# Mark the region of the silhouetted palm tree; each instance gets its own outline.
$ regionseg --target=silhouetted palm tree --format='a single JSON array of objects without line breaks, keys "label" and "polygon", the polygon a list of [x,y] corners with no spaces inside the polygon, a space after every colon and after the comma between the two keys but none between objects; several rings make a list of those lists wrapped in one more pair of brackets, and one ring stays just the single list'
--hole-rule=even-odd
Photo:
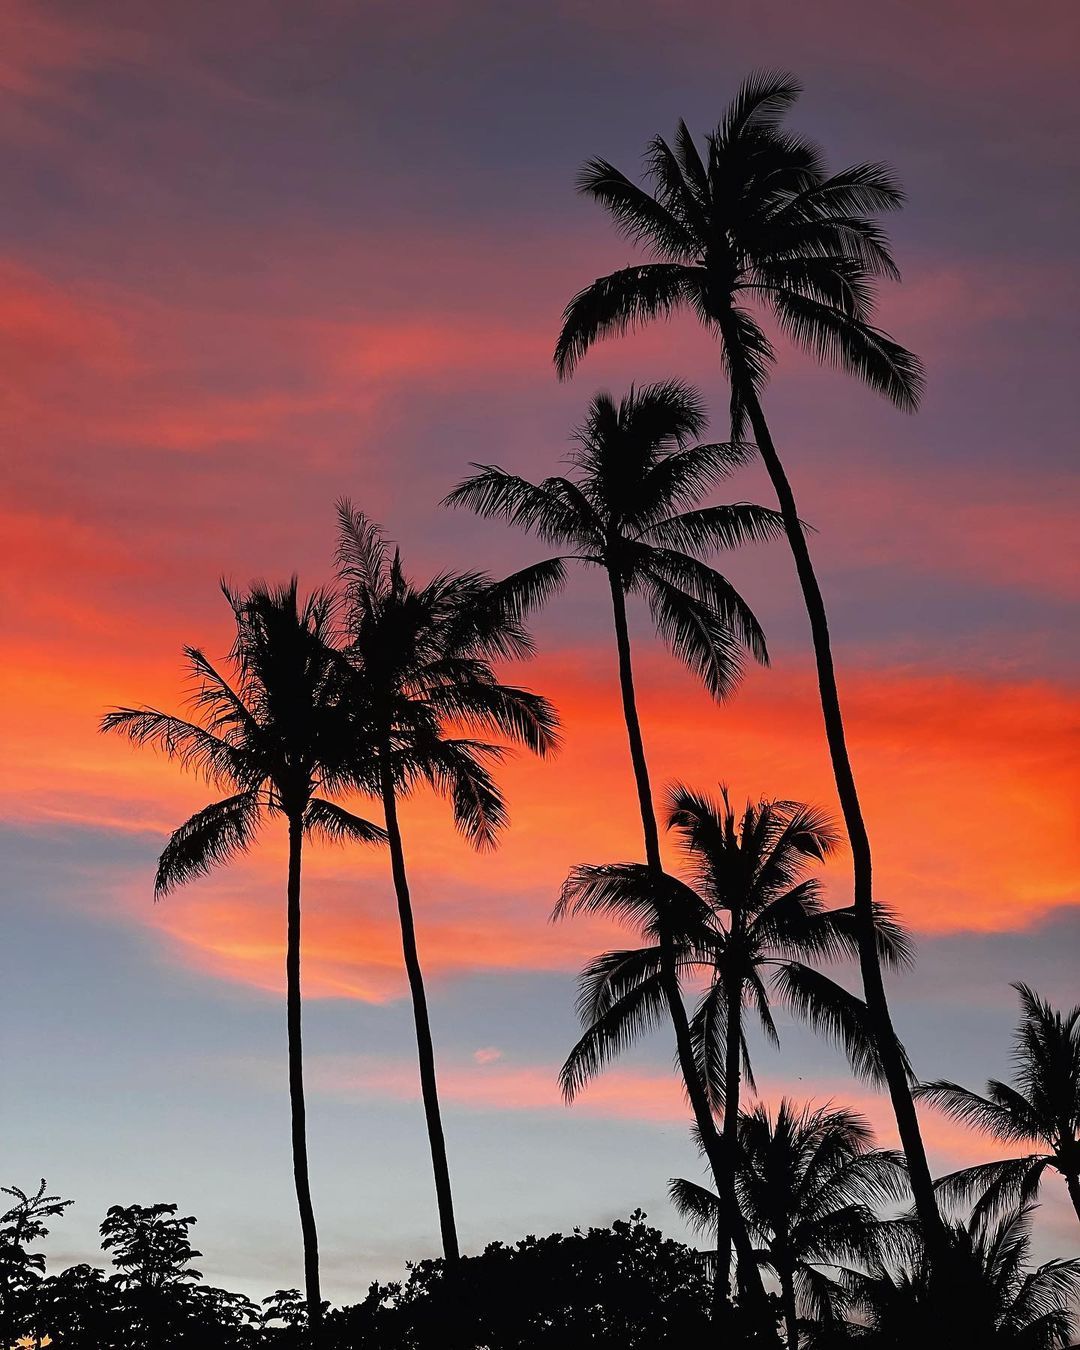
[{"label": "silhouetted palm tree", "polygon": [[764,308],[791,340],[855,374],[902,408],[915,409],[923,376],[918,360],[871,323],[874,281],[898,275],[884,235],[870,216],[900,206],[903,196],[890,171],[878,164],[860,164],[828,176],[816,145],[781,129],[781,120],[801,90],[794,78],[766,73],[748,78],[707,142],[703,158],[684,122],[679,124],[673,147],[658,135],[649,146],[647,162],[653,193],[643,190],[605,160],[591,160],[583,167],[578,188],[605,206],[626,238],[648,247],[658,260],[621,269],[595,281],[569,301],[554,357],[560,377],[567,377],[596,340],[687,308],[718,341],[731,389],[732,435],[740,438],[748,422],[777,496],[810,621],[826,735],[853,859],[862,976],[920,1215],[944,1251],[944,1237],[903,1059],[892,1025],[875,944],[871,850],[846,741],[824,603],[788,478],[765,419],[760,397],[775,354],[753,310]]},{"label": "silhouetted palm tree", "polygon": [[150,708],[117,708],[103,718],[102,730],[122,732],[136,744],[151,744],[229,795],[202,809],[174,831],[158,862],[155,899],[249,850],[267,816],[283,816],[288,830],[286,987],[293,1167],[304,1245],[306,1295],[313,1338],[317,1341],[322,1311],[317,1238],[308,1174],[301,1024],[301,881],[303,840],[308,835],[373,843],[386,840],[383,830],[323,797],[352,786],[352,717],[344,701],[343,664],[333,649],[333,602],[319,591],[300,603],[296,580],[275,589],[258,583],[244,596],[223,587],[237,627],[228,676],[219,672],[198,648],[185,648],[193,689],[194,722]]},{"label": "silhouetted palm tree", "polygon": [[[705,411],[696,390],[675,380],[632,390],[617,403],[606,393],[593,398],[570,462],[574,477],[549,477],[537,485],[495,466],[481,466],[446,498],[448,505],[466,505],[484,517],[499,516],[572,553],[549,560],[543,582],[549,592],[562,586],[568,559],[603,568],[608,580],[614,620],[622,702],[642,824],[647,863],[662,898],[663,866],[644,743],[637,709],[626,604],[627,594],[641,593],[648,602],[658,633],[718,699],[731,690],[741,669],[744,648],[764,663],[767,659],[765,640],[758,622],[733,585],[696,555],[703,551],[776,536],[782,524],[776,513],[747,503],[699,508],[696,504],[716,481],[746,460],[746,449],[733,444],[690,444],[706,427]],[[662,978],[684,1078],[698,1128],[718,1172],[717,1187],[725,1188],[734,1212],[734,1196],[704,1088],[694,1069],[690,1031],[679,989],[671,937],[661,921],[656,936],[664,954]]]},{"label": "silhouetted palm tree", "polygon": [[942,1340],[938,1301],[932,1293],[922,1231],[909,1220],[898,1220],[882,1225],[882,1257],[870,1265],[868,1272],[844,1271],[844,1280],[851,1306],[863,1322],[854,1333],[853,1342],[870,1350],[908,1350],[912,1347],[963,1344],[994,1350],[1051,1350],[1068,1345],[1076,1322],[1076,1300],[1080,1293],[1080,1260],[1054,1260],[1032,1270],[1028,1267],[1032,1206],[1023,1206],[988,1224],[977,1220],[965,1225],[950,1225],[957,1314],[966,1334],[960,1340]]},{"label": "silhouetted palm tree", "polygon": [[1005,1143],[1038,1142],[1044,1149],[1024,1156],[970,1167],[941,1178],[937,1183],[942,1196],[949,1201],[976,1202],[974,1216],[984,1219],[1035,1199],[1047,1168],[1056,1170],[1063,1175],[1075,1212],[1080,1220],[1080,1004],[1062,1015],[1025,984],[1014,983],[1021,1002],[1022,1019],[1016,1031],[1013,1054],[1015,1087],[997,1080],[988,1080],[985,1097],[944,1079],[919,1086],[916,1094],[959,1122],[973,1127]]},{"label": "silhouetted palm tree", "polygon": [[[737,1189],[741,1208],[754,1238],[763,1245],[759,1259],[773,1270],[779,1284],[788,1349],[798,1350],[800,1316],[825,1325],[839,1320],[846,1299],[835,1275],[836,1268],[851,1261],[868,1264],[877,1257],[880,1222],[877,1210],[883,1202],[903,1200],[908,1190],[905,1160],[900,1152],[875,1149],[872,1131],[863,1116],[845,1109],[802,1107],[784,1098],[774,1118],[762,1103],[738,1116],[738,1157]],[[714,1193],[692,1182],[680,1178],[671,1182],[670,1195],[678,1211],[703,1234],[717,1231],[718,1201]]]},{"label": "silhouetted palm tree", "polygon": [[[745,1034],[744,1005],[751,1004],[768,1039],[779,1042],[769,1004],[774,998],[844,1048],[857,1072],[880,1081],[881,1068],[862,1001],[809,963],[847,958],[858,952],[851,909],[824,909],[817,880],[807,876],[809,862],[825,857],[838,841],[834,827],[823,814],[799,802],[749,802],[738,820],[724,790],[719,801],[679,786],[669,790],[669,827],[678,833],[691,884],[677,892],[687,921],[675,953],[678,970],[708,975],[709,983],[689,1024],[698,1071],[713,1112],[723,1113],[723,1138],[728,1156],[736,1157],[741,1078],[754,1082]],[[646,948],[605,953],[582,971],[578,1007],[586,1030],[563,1066],[563,1089],[570,1097],[647,1026],[658,994],[661,951],[654,939]],[[576,868],[564,889],[560,913],[586,909],[632,919],[646,937],[654,937],[641,920],[650,916],[651,873],[639,864],[616,864]],[[906,964],[912,954],[906,936],[888,914],[878,913],[878,941],[884,958],[892,965]],[[718,1278],[727,1286],[731,1234],[722,1214],[718,1235]]]},{"label": "silhouetted palm tree", "polygon": [[[779,1039],[769,1011],[769,982],[774,996],[819,1031],[842,1044],[858,1073],[881,1082],[882,1068],[861,1000],[806,962],[858,957],[854,909],[825,909],[821,901],[819,881],[807,875],[809,864],[829,856],[840,840],[835,826],[823,813],[806,804],[777,801],[748,802],[738,819],[724,787],[719,801],[681,786],[669,792],[669,827],[678,834],[694,887],[706,900],[719,923],[713,979],[695,1014],[692,1029],[715,1110],[724,1111],[724,1133],[731,1149],[736,1147],[740,1104],[740,1063],[754,1086],[744,1031],[743,1008],[749,999],[768,1038],[777,1044]],[[910,941],[891,915],[877,907],[879,957],[889,966],[900,968],[914,959]],[[720,1233],[721,1262],[727,1247],[726,1234]]]},{"label": "silhouetted palm tree", "polygon": [[[497,681],[491,660],[529,655],[531,642],[519,619],[544,574],[534,569],[497,585],[479,573],[442,573],[422,587],[408,581],[396,551],[391,555],[379,529],[346,501],[339,504],[339,574],[346,600],[347,656],[353,670],[353,706],[362,730],[353,740],[362,753],[353,770],[383,805],[408,980],[413,1004],[422,1095],[430,1143],[444,1253],[449,1263],[457,1262],[459,1250],[439,1102],[432,1037],[397,808],[398,800],[423,782],[450,799],[456,826],[476,848],[492,847],[507,818],[504,800],[488,766],[504,757],[506,741],[522,745],[542,756],[557,746],[557,714],[544,697]],[[452,733],[455,729],[501,738],[501,744]]]}]

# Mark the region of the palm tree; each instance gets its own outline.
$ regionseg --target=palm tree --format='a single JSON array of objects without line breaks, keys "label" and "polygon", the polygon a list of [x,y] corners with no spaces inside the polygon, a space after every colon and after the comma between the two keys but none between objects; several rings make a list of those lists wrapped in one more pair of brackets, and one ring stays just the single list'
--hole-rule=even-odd
[{"label": "palm tree", "polygon": [[[718,699],[730,692],[740,673],[744,648],[764,664],[767,660],[766,641],[756,618],[731,583],[696,556],[704,550],[774,537],[783,524],[776,513],[747,503],[699,508],[698,501],[716,481],[746,461],[746,448],[729,444],[691,444],[706,428],[705,412],[697,391],[676,380],[632,390],[617,403],[605,392],[593,398],[570,462],[574,477],[554,476],[537,485],[495,466],[481,465],[445,499],[448,505],[466,505],[484,517],[500,517],[572,552],[546,561],[544,579],[548,592],[562,587],[568,560],[604,569],[612,601],[623,710],[643,829],[646,860],[659,897],[665,895],[658,831],[635,691],[626,597],[639,592],[648,602],[658,634]],[[679,990],[672,935],[661,921],[657,937],[664,956],[662,978],[682,1070],[697,1124],[735,1213],[729,1166],[724,1162],[706,1094],[695,1070],[690,1030]]]},{"label": "palm tree", "polygon": [[[442,573],[421,587],[407,580],[397,550],[391,555],[379,528],[346,501],[339,504],[338,570],[347,606],[347,658],[352,668],[352,702],[361,731],[352,738],[360,753],[353,772],[382,801],[415,1025],[421,1087],[431,1151],[444,1254],[451,1265],[460,1257],[439,1101],[433,1044],[398,812],[398,800],[423,783],[450,799],[456,826],[477,849],[492,848],[508,817],[503,798],[489,767],[503,758],[509,741],[544,757],[557,746],[557,715],[545,698],[498,681],[490,663],[495,659],[528,655],[532,644],[520,621],[544,575],[535,568],[497,585],[479,573]],[[501,738],[499,743],[451,733],[454,729]]]},{"label": "palm tree", "polygon": [[303,841],[309,836],[374,843],[385,841],[385,831],[322,796],[351,787],[352,719],[344,695],[342,664],[334,649],[334,608],[330,596],[318,591],[300,603],[295,577],[288,585],[271,588],[259,582],[245,596],[222,587],[235,619],[236,633],[228,674],[220,673],[199,648],[185,648],[195,721],[149,708],[119,708],[104,716],[102,730],[123,732],[134,744],[154,746],[228,795],[198,811],[174,831],[158,861],[155,899],[250,849],[267,817],[284,817],[288,833],[286,988],[293,1170],[303,1238],[307,1306],[313,1344],[318,1344],[322,1313],[317,1236],[309,1182],[303,1069],[301,997],[301,885]]},{"label": "palm tree", "polygon": [[[774,1272],[779,1284],[788,1349],[798,1350],[800,1316],[823,1324],[836,1323],[844,1304],[844,1292],[833,1272],[851,1260],[869,1264],[878,1254],[879,1218],[875,1209],[884,1201],[903,1200],[908,1188],[903,1154],[874,1148],[873,1134],[864,1117],[850,1110],[796,1105],[784,1098],[774,1118],[762,1103],[738,1116],[738,1190],[740,1205],[754,1238],[761,1244],[760,1260]],[[670,1195],[678,1211],[702,1233],[716,1232],[719,1204],[714,1193],[692,1182],[680,1178],[671,1182]]]},{"label": "palm tree", "polygon": [[[824,814],[807,804],[778,801],[748,802],[738,820],[725,787],[718,800],[679,786],[669,792],[669,827],[679,836],[692,881],[721,925],[713,958],[713,979],[691,1023],[714,1108],[724,1112],[724,1135],[733,1153],[738,1143],[741,1064],[754,1087],[745,1037],[743,1011],[746,1000],[752,1002],[767,1038],[779,1044],[764,980],[770,980],[774,996],[820,1031],[842,1043],[858,1073],[880,1082],[883,1069],[866,1021],[866,1005],[806,961],[857,957],[858,947],[853,908],[825,909],[817,880],[808,875],[809,863],[825,859],[840,843],[836,827]],[[914,959],[910,940],[889,913],[878,906],[876,920],[878,952],[885,964],[900,969]],[[719,1245],[723,1269],[728,1239],[721,1232]]]},{"label": "palm tree", "polygon": [[1076,1321],[1076,1300],[1080,1293],[1080,1259],[1051,1261],[1031,1271],[1028,1265],[1033,1205],[1005,1212],[997,1221],[949,1225],[957,1284],[953,1293],[960,1336],[942,1339],[940,1307],[932,1291],[923,1233],[907,1219],[882,1225],[882,1255],[864,1271],[845,1270],[844,1280],[850,1305],[862,1322],[852,1340],[870,1350],[906,1350],[916,1345],[963,1344],[994,1350],[1051,1350],[1069,1345]]},{"label": "palm tree", "polygon": [[647,166],[654,192],[645,191],[602,158],[589,161],[582,170],[578,189],[605,206],[623,236],[650,249],[656,260],[620,269],[591,283],[568,303],[554,358],[559,377],[567,377],[597,340],[687,308],[719,343],[731,391],[732,435],[740,438],[748,423],[775,490],[811,626],[826,736],[852,854],[862,980],[919,1209],[932,1241],[944,1252],[944,1235],[902,1055],[892,1024],[875,941],[871,850],[846,741],[824,602],[788,478],[766,421],[760,398],[775,354],[752,306],[764,307],[787,336],[826,361],[841,365],[904,409],[915,409],[922,389],[922,369],[917,359],[871,323],[874,282],[898,274],[886,240],[871,215],[900,206],[903,194],[887,168],[867,162],[827,175],[817,146],[779,126],[801,89],[791,76],[763,73],[748,78],[707,142],[704,159],[685,124],[680,122],[672,147],[658,135],[648,147]]},{"label": "palm tree", "polygon": [[[776,1001],[844,1047],[857,1072],[874,1080],[882,1075],[863,1002],[809,963],[852,957],[857,948],[851,909],[824,909],[817,879],[807,876],[809,862],[825,857],[838,843],[835,828],[822,813],[802,803],[769,801],[748,803],[738,820],[723,789],[719,801],[677,785],[668,791],[669,828],[677,832],[689,882],[668,881],[686,918],[674,955],[679,972],[703,974],[709,981],[689,1024],[696,1064],[712,1112],[723,1113],[723,1141],[727,1157],[737,1157],[741,1080],[754,1087],[743,1009],[752,1005],[768,1040],[780,1043],[770,1004]],[[658,993],[661,952],[651,927],[652,878],[646,867],[627,863],[576,868],[563,890],[559,913],[589,910],[631,920],[649,945],[602,954],[581,972],[578,1008],[585,1030],[563,1067],[563,1091],[571,1097],[650,1024]],[[897,967],[911,960],[911,947],[905,934],[887,913],[878,912],[878,943],[886,962]],[[732,1235],[727,1215],[719,1215],[717,1279],[727,1286]]]},{"label": "palm tree", "polygon": [[1063,1015],[1026,985],[1015,983],[1023,1015],[1016,1032],[1013,1053],[1015,1087],[996,1080],[988,1081],[984,1096],[942,1079],[922,1085],[915,1094],[943,1110],[950,1117],[1006,1143],[1037,1142],[1043,1149],[1020,1157],[970,1167],[941,1178],[937,1183],[942,1196],[949,1201],[976,1202],[974,1214],[983,1220],[1036,1199],[1045,1172],[1052,1168],[1063,1175],[1075,1212],[1080,1220],[1080,1004]]}]

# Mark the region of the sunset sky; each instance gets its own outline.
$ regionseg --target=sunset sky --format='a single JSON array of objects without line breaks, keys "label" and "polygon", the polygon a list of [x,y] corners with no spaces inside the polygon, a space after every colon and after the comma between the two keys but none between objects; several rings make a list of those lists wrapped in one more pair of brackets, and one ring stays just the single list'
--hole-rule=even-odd
[{"label": "sunset sky", "polygon": [[[218,578],[329,580],[336,499],[345,494],[386,526],[418,578],[449,565],[504,572],[540,556],[533,541],[436,505],[475,459],[539,476],[555,470],[591,393],[680,374],[701,385],[723,439],[726,394],[712,346],[688,319],[598,348],[561,387],[549,362],[562,305],[578,287],[635,256],[572,185],[581,160],[601,154],[635,175],[646,140],[682,118],[704,133],[746,72],[761,64],[794,69],[807,87],[793,120],[841,162],[885,157],[905,182],[910,206],[890,223],[905,281],[881,295],[881,322],[927,362],[928,394],[915,418],[787,350],[766,399],[827,591],[852,744],[875,846],[879,892],[917,932],[920,966],[892,986],[897,1023],[923,1078],[1006,1076],[1017,978],[1068,1004],[1078,999],[1076,546],[1077,7],[1068,0],[730,5],[714,0],[418,0],[414,3],[0,0],[0,379],[4,426],[3,929],[0,940],[2,1184],[48,1185],[78,1202],[48,1244],[54,1266],[99,1258],[95,1230],[109,1203],[173,1201],[198,1218],[199,1266],[211,1281],[261,1296],[302,1279],[289,1156],[283,996],[284,840],[271,831],[255,856],[153,905],[153,863],[169,830],[209,799],[204,785],[94,729],[113,703],[180,704],[182,644],[227,651],[230,619]],[[565,750],[548,765],[517,759],[504,770],[513,823],[499,852],[479,859],[452,833],[443,804],[418,797],[402,815],[432,1006],[463,1245],[608,1221],[639,1206],[671,1234],[685,1234],[665,1198],[668,1177],[700,1174],[664,1035],[644,1045],[567,1110],[555,1074],[574,1037],[573,974],[614,930],[547,920],[568,865],[637,857],[639,843],[602,586],[583,574],[537,623],[538,657],[514,677],[552,697],[564,718]],[[377,852],[315,852],[307,872],[305,971],[310,1144],[327,1295],[354,1302],[371,1281],[437,1249],[437,1227],[387,860]],[[717,709],[636,621],[642,712],[656,779],[834,804],[800,600],[786,550],[773,544],[722,560],[766,626],[774,662]],[[849,1077],[841,1057],[784,1020],[782,1052],[757,1047],[762,1093],[859,1104],[892,1140],[885,1102]],[[939,1171],[994,1156],[992,1146],[925,1111],[926,1136]],[[1038,1226],[1039,1254],[1076,1254],[1076,1228],[1052,1175]],[[756,467],[725,486],[729,498],[773,502]],[[844,904],[851,878],[845,854],[828,868],[830,896]]]}]

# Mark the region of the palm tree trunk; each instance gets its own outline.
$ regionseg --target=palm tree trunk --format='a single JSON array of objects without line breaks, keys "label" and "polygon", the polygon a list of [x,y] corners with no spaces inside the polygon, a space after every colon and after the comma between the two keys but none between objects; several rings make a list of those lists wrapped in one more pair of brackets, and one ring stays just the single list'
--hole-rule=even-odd
[{"label": "palm tree trunk", "polygon": [[1066,1182],[1069,1195],[1078,1219],[1080,1219],[1080,1175],[1076,1172],[1070,1172],[1066,1174]]},{"label": "palm tree trunk", "polygon": [[455,1269],[460,1257],[447,1156],[439,1103],[434,1053],[424,981],[417,948],[415,929],[396,804],[396,796],[390,760],[390,747],[384,747],[380,760],[380,780],[393,879],[397,900],[404,958],[412,999],[422,1097],[429,1139],[444,1255],[448,1268]]},{"label": "palm tree trunk", "polygon": [[[710,1164],[720,1203],[721,1216],[726,1213],[737,1256],[740,1284],[748,1306],[759,1316],[763,1333],[767,1335],[771,1329],[779,1346],[760,1275],[747,1232],[738,1210],[732,1163],[716,1126],[695,1058],[689,1022],[681,995],[673,942],[662,933],[660,937],[662,985],[674,1029],[679,1063],[702,1144]],[[662,877],[664,871],[659,846],[659,838],[636,700],[624,593],[618,577],[609,572],[619,664],[622,703],[641,814],[647,864],[656,877]],[[714,1316],[718,1322],[731,1315],[726,1286],[718,1271]]]},{"label": "palm tree trunk", "polygon": [[[738,1141],[738,1128],[741,1088],[741,1021],[742,981],[727,979],[725,993],[727,1024],[726,1028],[723,1139],[727,1156],[734,1159],[737,1155]],[[725,1281],[730,1282],[730,1269],[732,1234],[722,1217],[718,1238],[718,1256]],[[732,920],[733,927],[737,917],[733,913]]]},{"label": "palm tree trunk", "polygon": [[780,1272],[782,1314],[784,1321],[787,1344],[787,1350],[798,1350],[799,1334],[798,1330],[797,1309],[793,1273],[788,1267]]},{"label": "palm tree trunk", "polygon": [[316,1350],[321,1342],[322,1303],[320,1285],[318,1242],[310,1188],[306,1130],[306,1112],[303,1075],[301,979],[300,965],[301,943],[301,880],[303,825],[300,815],[291,815],[289,819],[289,850],[287,904],[287,952],[286,956],[288,1045],[292,1148],[294,1176],[304,1249],[305,1287],[310,1345]]},{"label": "palm tree trunk", "polygon": [[722,319],[720,325],[733,377],[748,412],[758,449],[775,491],[810,622],[824,725],[837,791],[852,852],[854,880],[854,905],[864,996],[909,1171],[912,1192],[931,1255],[944,1256],[947,1247],[946,1234],[936,1203],[934,1188],[901,1048],[891,1020],[877,948],[874,918],[871,848],[848,750],[835,673],[826,611],[791,487],[730,324]]}]

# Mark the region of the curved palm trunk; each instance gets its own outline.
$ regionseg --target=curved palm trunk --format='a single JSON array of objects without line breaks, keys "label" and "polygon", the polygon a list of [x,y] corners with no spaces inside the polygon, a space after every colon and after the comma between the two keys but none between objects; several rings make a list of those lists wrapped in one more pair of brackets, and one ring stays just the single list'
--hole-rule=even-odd
[{"label": "curved palm trunk", "polygon": [[321,1343],[322,1303],[320,1285],[318,1241],[310,1188],[306,1131],[306,1112],[303,1075],[301,982],[300,975],[301,933],[301,876],[303,829],[302,818],[289,817],[289,849],[287,905],[287,949],[286,958],[289,1083],[291,1114],[291,1131],[294,1177],[304,1248],[305,1289],[310,1345],[316,1349]]},{"label": "curved palm trunk", "polygon": [[[699,1134],[713,1174],[722,1216],[726,1214],[738,1260],[740,1286],[749,1307],[760,1320],[762,1331],[779,1342],[749,1238],[738,1209],[731,1161],[714,1121],[708,1099],[697,1068],[688,1018],[680,991],[673,944],[661,935],[661,979],[675,1033],[678,1059]],[[618,578],[609,573],[616,637],[623,709],[639,801],[648,867],[657,876],[664,874],[658,832],[635,694],[624,593]],[[731,1315],[725,1282],[718,1277],[714,1316],[719,1322]]]},{"label": "curved palm trunk", "polygon": [[931,1254],[939,1256],[946,1252],[946,1235],[935,1200],[934,1188],[903,1058],[889,1010],[876,943],[874,924],[871,848],[846,742],[825,606],[791,488],[730,324],[721,318],[720,325],[732,371],[749,416],[758,449],[776,493],[810,623],[824,724],[834,777],[852,853],[854,878],[854,906],[864,995],[870,1023],[879,1052],[903,1149],[907,1160],[913,1196]]},{"label": "curved palm trunk", "polygon": [[422,1097],[430,1146],[444,1256],[448,1267],[456,1268],[460,1254],[455,1222],[449,1170],[439,1103],[433,1045],[423,976],[418,954],[413,916],[388,749],[384,748],[380,768],[380,780],[393,879],[397,900],[404,958],[412,999]]}]

